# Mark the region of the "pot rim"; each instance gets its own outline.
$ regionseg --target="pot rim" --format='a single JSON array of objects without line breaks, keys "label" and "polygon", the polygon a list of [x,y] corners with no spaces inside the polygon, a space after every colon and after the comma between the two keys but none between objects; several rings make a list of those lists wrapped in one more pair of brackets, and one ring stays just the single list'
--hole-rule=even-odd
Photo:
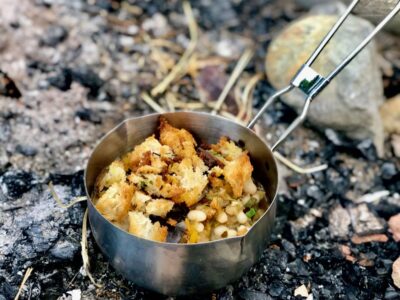
[{"label": "pot rim", "polygon": [[[177,112],[153,113],[135,117],[131,117],[123,120],[105,134],[96,144],[88,158],[84,172],[84,184],[88,205],[92,205],[98,214],[110,225],[116,229],[133,238],[139,239],[142,242],[170,247],[172,246],[185,247],[198,247],[207,246],[227,241],[242,240],[246,238],[257,224],[266,216],[275,204],[279,188],[279,175],[276,160],[271,149],[261,137],[252,130],[238,123],[219,115],[215,115],[205,112],[181,111],[175,111]],[[94,204],[90,195],[89,194],[86,181],[88,166],[93,154],[97,148],[108,136],[112,134],[127,122],[134,120],[142,119],[150,117],[167,115],[178,114],[187,114],[202,115],[219,119],[222,121],[231,123],[246,129],[251,134],[261,141],[271,154],[276,171],[277,180],[276,181],[276,186],[273,197],[264,213],[250,228],[244,235],[233,237],[229,237],[217,240],[197,243],[183,243],[163,242],[155,241],[143,238],[130,233],[127,231],[117,226],[103,216],[98,210]]]}]

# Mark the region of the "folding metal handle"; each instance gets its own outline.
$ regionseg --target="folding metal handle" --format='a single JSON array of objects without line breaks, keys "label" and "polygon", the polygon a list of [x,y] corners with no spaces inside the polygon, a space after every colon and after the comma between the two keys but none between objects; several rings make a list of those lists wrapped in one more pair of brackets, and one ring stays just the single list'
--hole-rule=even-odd
[{"label": "folding metal handle", "polygon": [[294,88],[299,88],[306,96],[305,101],[301,113],[285,131],[271,149],[274,150],[290,135],[292,131],[304,121],[308,112],[312,100],[329,84],[331,80],[343,70],[359,53],[386,24],[400,11],[400,0],[394,8],[357,47],[330,73],[325,77],[321,75],[310,67],[312,64],[328,43],[336,32],[340,27],[360,0],[354,0],[349,6],[344,13],[330,30],[310,57],[304,64],[293,78],[288,86],[274,93],[266,102],[255,117],[251,120],[247,126],[248,128],[252,128],[268,107],[280,96],[289,92]]}]

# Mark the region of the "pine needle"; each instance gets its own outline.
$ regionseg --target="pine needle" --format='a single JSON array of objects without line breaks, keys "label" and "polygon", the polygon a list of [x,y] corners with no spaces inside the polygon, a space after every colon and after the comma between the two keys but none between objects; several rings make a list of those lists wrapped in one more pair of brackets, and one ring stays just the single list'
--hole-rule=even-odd
[{"label": "pine needle", "polygon": [[172,69],[168,75],[155,87],[151,91],[151,95],[155,96],[163,93],[168,87],[177,77],[182,76],[182,72],[183,73],[187,72],[185,70],[190,58],[194,51],[197,45],[198,39],[198,27],[194,17],[192,9],[189,2],[185,1],[183,4],[183,10],[188,22],[189,31],[190,37],[190,41],[188,47],[185,51],[176,65]]},{"label": "pine needle", "polygon": [[247,49],[240,58],[235,67],[228,81],[217,100],[216,106],[212,112],[213,115],[216,115],[220,109],[228,94],[231,89],[249,62],[253,55],[253,50],[251,49]]},{"label": "pine needle", "polygon": [[72,206],[79,202],[81,202],[87,200],[87,197],[85,196],[81,196],[73,198],[68,204],[64,204],[61,200],[54,188],[54,187],[51,181],[48,185],[50,192],[58,205],[59,206],[62,208],[67,209]]},{"label": "pine needle", "polygon": [[18,291],[14,299],[14,300],[18,300],[21,294],[22,290],[24,287],[26,282],[30,276],[33,270],[32,266],[31,268],[30,266],[26,271],[21,283]]}]

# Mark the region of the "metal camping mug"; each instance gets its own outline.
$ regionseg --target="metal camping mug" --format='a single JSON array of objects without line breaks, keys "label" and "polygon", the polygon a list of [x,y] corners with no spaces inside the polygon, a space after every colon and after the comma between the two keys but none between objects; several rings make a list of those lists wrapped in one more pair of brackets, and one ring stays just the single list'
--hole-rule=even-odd
[{"label": "metal camping mug", "polygon": [[[259,258],[267,245],[273,228],[276,210],[276,197],[278,182],[277,165],[272,151],[304,120],[312,99],[359,53],[382,27],[400,11],[400,1],[391,12],[357,48],[327,77],[322,76],[309,67],[359,1],[351,2],[344,15],[340,18],[315,51],[293,79],[289,86],[273,94],[247,127],[213,114],[193,112],[175,112],[162,114],[173,126],[186,129],[200,139],[210,143],[217,142],[221,136],[227,136],[233,140],[242,142],[249,153],[255,169],[254,173],[255,179],[264,186],[269,207],[264,214],[245,235],[213,241],[194,244],[163,243],[144,239],[133,235],[117,227],[103,217],[95,207],[91,199],[96,178],[103,169],[118,157],[130,150],[155,132],[160,114],[154,114],[125,120],[105,136],[95,148],[89,159],[84,177],[86,191],[88,198],[89,218],[93,235],[101,250],[108,258],[112,266],[125,277],[140,286],[167,295],[181,295],[206,292],[220,288],[240,278]],[[298,117],[286,130],[273,147],[269,148],[267,144],[258,136],[251,129],[266,109],[276,98],[298,87],[306,96],[303,111]]]}]

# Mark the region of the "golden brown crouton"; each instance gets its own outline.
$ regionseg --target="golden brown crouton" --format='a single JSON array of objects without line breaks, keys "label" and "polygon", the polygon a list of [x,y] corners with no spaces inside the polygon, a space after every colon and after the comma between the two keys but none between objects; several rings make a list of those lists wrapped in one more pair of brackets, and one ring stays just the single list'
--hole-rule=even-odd
[{"label": "golden brown crouton", "polygon": [[166,241],[166,236],[167,238],[168,231],[166,226],[161,226],[159,222],[153,224],[149,218],[145,216],[142,212],[132,211],[129,214],[129,232],[139,237],[151,240],[162,242]]},{"label": "golden brown crouton", "polygon": [[104,170],[98,178],[97,181],[96,185],[98,190],[101,191],[106,187],[108,187],[115,183],[122,182],[126,181],[126,172],[125,172],[123,163],[119,160],[115,160],[117,161],[112,162],[110,166]]},{"label": "golden brown crouton", "polygon": [[137,210],[141,211],[145,209],[146,202],[150,201],[152,198],[148,195],[142,192],[143,191],[136,190],[131,200],[133,208],[134,208]]},{"label": "golden brown crouton", "polygon": [[170,198],[177,197],[185,191],[182,187],[178,186],[179,182],[175,181],[175,182],[171,181],[169,176],[166,176],[164,181],[163,176],[155,174],[142,174],[138,175],[134,174],[128,175],[128,180],[136,185],[140,189],[144,190],[150,195],[165,198]]},{"label": "golden brown crouton", "polygon": [[188,131],[184,129],[178,129],[170,125],[165,118],[160,117],[160,124],[159,128],[160,132],[160,140],[161,144],[170,146],[173,151],[178,157],[183,158],[189,158],[193,156],[197,156],[195,148],[196,142],[192,135]]},{"label": "golden brown crouton", "polygon": [[211,145],[211,149],[217,153],[222,155],[225,160],[231,161],[239,157],[243,152],[243,151],[240,147],[236,146],[234,142],[227,139],[229,138],[225,137],[221,137],[218,143],[216,144]]},{"label": "golden brown crouton", "polygon": [[223,169],[225,178],[232,188],[233,196],[238,197],[242,196],[244,184],[250,179],[252,174],[253,168],[251,164],[250,159],[246,152],[244,152],[238,157],[232,161],[228,162]]},{"label": "golden brown crouton", "polygon": [[207,176],[203,174],[204,171],[198,167],[194,167],[191,158],[185,158],[179,163],[175,163],[171,166],[170,171],[176,174],[179,179],[180,185],[184,190],[184,192],[175,197],[171,198],[177,203],[185,202],[187,205],[189,207],[196,203],[201,199],[203,191],[207,185],[208,181]]},{"label": "golden brown crouton", "polygon": [[123,182],[112,184],[101,197],[97,200],[96,207],[103,216],[110,221],[114,221],[118,222],[122,220],[127,214],[131,206],[131,201],[134,191],[134,187]]},{"label": "golden brown crouton", "polygon": [[174,205],[174,202],[169,200],[163,199],[157,199],[155,200],[149,201],[146,206],[146,213],[149,215],[153,215],[163,217],[165,217],[170,210],[171,210]]},{"label": "golden brown crouton", "polygon": [[[174,156],[171,148],[165,145],[161,145],[159,141],[153,135],[148,138],[142,143],[136,146],[133,151],[126,154],[122,159],[123,162],[126,169],[130,169],[134,171],[140,170],[140,167],[146,167],[141,169],[141,173],[160,173],[166,167],[166,163],[162,160],[165,158],[170,158]],[[152,168],[147,167],[151,165]]]}]

